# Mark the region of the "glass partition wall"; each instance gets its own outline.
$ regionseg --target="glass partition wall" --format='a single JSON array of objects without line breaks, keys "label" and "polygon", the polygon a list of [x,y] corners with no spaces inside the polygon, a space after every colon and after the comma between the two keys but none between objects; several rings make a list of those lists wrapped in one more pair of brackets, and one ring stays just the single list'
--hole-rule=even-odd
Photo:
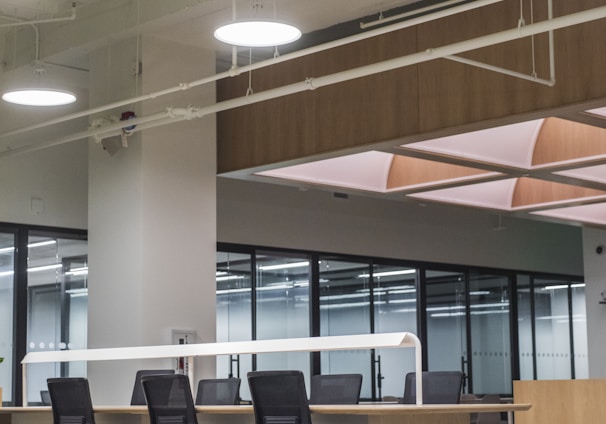
[{"label": "glass partition wall", "polygon": [[0,386],[3,390],[3,403],[12,403],[13,381],[13,368],[11,365],[14,361],[14,345],[13,341],[14,317],[14,304],[15,258],[16,234],[9,232],[0,232],[0,355],[3,359],[3,363],[0,367]]},{"label": "glass partition wall", "polygon": [[520,379],[555,379],[588,378],[587,339],[585,312],[585,285],[579,280],[552,277],[548,278],[529,275],[519,275],[517,288],[518,312]]},{"label": "glass partition wall", "polygon": [[[87,244],[86,240],[70,239],[42,233],[34,233],[28,237],[28,262],[27,271],[28,307],[27,352],[37,351],[85,349],[87,345],[87,315],[88,283]],[[86,376],[86,367],[84,362],[34,364],[28,367],[28,398],[33,402],[40,401],[41,391],[46,389],[46,378],[54,377]]]},{"label": "glass partition wall", "polygon": [[[0,226],[0,356],[3,360],[0,370],[0,386],[2,390],[2,404],[8,406],[22,405],[22,382],[20,361],[28,351],[37,351],[87,348],[87,278],[88,272],[86,231],[40,227],[5,223]],[[46,389],[46,378],[58,376],[83,376],[85,372],[84,364],[73,363],[61,365],[50,365],[40,364],[29,367],[28,398],[35,404],[41,401],[40,391]]]},{"label": "glass partition wall", "polygon": [[[512,395],[512,379],[543,378],[579,378],[588,374],[583,283],[579,278],[539,275],[501,270],[471,268],[322,253],[261,248],[237,245],[220,245],[217,257],[217,341],[227,341],[410,331],[418,335],[424,346],[424,370],[462,370],[465,375],[465,393]],[[250,355],[245,358],[217,358],[218,377],[235,375],[245,379],[247,371],[254,369],[299,369],[304,372],[308,385],[311,374],[361,373],[363,377],[361,398],[365,400],[393,399],[403,395],[405,373],[414,371],[414,351],[410,349],[372,349],[372,350]],[[242,384],[242,399],[249,399],[247,384]],[[536,346],[548,346],[553,352],[536,351]]]}]

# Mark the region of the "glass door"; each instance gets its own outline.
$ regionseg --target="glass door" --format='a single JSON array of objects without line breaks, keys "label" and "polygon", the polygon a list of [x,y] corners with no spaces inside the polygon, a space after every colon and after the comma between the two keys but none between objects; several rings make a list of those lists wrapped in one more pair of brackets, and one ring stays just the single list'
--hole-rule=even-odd
[{"label": "glass door", "polygon": [[[373,269],[374,289],[373,293],[374,303],[374,333],[402,332],[406,331],[417,335],[417,269],[390,265],[374,264]],[[375,349],[376,387],[376,399],[390,399],[403,396],[404,384],[404,378],[407,373],[415,370],[415,349]]]},{"label": "glass door", "polygon": [[[311,260],[308,255],[286,254],[280,252],[260,251],[255,256],[256,271],[255,304],[255,323],[256,339],[261,340],[306,337],[310,336],[309,324],[310,320],[309,303],[309,289]],[[288,352],[284,353],[256,354],[256,370],[273,370],[286,369],[301,370],[304,374],[307,382],[310,377],[310,354],[305,352]]]},{"label": "glass door", "polygon": [[469,281],[469,335],[471,339],[471,361],[473,361],[468,368],[468,374],[471,378],[470,389],[473,388],[473,393],[482,394],[505,394],[512,393],[510,310],[509,281],[508,276],[483,273],[471,273]]},{"label": "glass door", "polygon": [[[370,313],[370,300],[371,296],[370,281],[370,265],[366,263],[349,261],[328,257],[321,257],[319,264],[320,312],[320,336],[331,336],[357,334],[367,334],[371,332]],[[339,351],[321,352],[321,374],[358,373],[363,374],[362,387],[360,397],[367,399],[373,398],[372,385],[373,378],[371,366],[372,358],[372,352],[365,350],[348,351]]]},{"label": "glass door", "polygon": [[506,394],[512,392],[510,308],[509,283],[509,276],[480,273],[467,273],[429,270],[426,273],[426,302],[428,370],[461,370],[465,375],[464,392],[478,394]]},{"label": "glass door", "polygon": [[425,278],[427,341],[424,349],[427,353],[428,371],[454,371],[461,370],[468,376],[468,367],[470,360],[468,345],[468,336],[466,278],[465,273],[446,271],[426,270]]}]

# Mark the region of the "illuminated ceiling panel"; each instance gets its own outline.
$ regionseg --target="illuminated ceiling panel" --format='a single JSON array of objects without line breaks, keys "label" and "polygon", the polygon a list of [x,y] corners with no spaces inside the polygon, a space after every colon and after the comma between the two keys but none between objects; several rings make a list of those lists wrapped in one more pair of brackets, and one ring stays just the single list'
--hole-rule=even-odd
[{"label": "illuminated ceiling panel", "polygon": [[[525,212],[533,216],[541,216],[585,223],[606,225],[606,128],[559,118],[550,117],[542,119],[402,145],[396,145],[387,152],[372,151],[261,172],[255,175],[286,180],[297,183],[386,194],[398,194],[424,202],[428,201],[518,213]],[[606,107],[582,112],[600,120],[606,116]]]}]

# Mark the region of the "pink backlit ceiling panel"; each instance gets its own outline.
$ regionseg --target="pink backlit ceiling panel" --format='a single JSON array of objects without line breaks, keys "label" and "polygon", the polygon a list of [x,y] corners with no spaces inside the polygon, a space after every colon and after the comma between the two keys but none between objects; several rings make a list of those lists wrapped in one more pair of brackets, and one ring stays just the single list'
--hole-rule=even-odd
[{"label": "pink backlit ceiling panel", "polygon": [[526,122],[467,133],[403,145],[401,148],[425,151],[459,157],[477,161],[490,162],[524,168],[530,168],[535,142],[540,131],[543,120],[534,120]]}]

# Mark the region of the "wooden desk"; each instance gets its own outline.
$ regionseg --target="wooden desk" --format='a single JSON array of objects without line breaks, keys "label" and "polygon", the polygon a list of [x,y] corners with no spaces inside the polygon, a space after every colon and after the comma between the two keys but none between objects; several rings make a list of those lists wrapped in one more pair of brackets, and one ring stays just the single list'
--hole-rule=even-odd
[{"label": "wooden desk", "polygon": [[[493,412],[508,412],[509,415],[530,409],[531,404],[480,404],[434,405],[370,404],[361,404],[357,405],[310,405],[314,424],[339,424],[343,423],[392,424],[469,424],[470,413]],[[250,404],[237,406],[196,406],[200,423],[217,424],[233,423],[240,424],[254,424],[253,408]],[[148,412],[146,406],[95,406],[96,423],[143,424],[148,422]],[[51,407],[5,407],[0,409],[0,424],[47,424],[52,423]]]}]

